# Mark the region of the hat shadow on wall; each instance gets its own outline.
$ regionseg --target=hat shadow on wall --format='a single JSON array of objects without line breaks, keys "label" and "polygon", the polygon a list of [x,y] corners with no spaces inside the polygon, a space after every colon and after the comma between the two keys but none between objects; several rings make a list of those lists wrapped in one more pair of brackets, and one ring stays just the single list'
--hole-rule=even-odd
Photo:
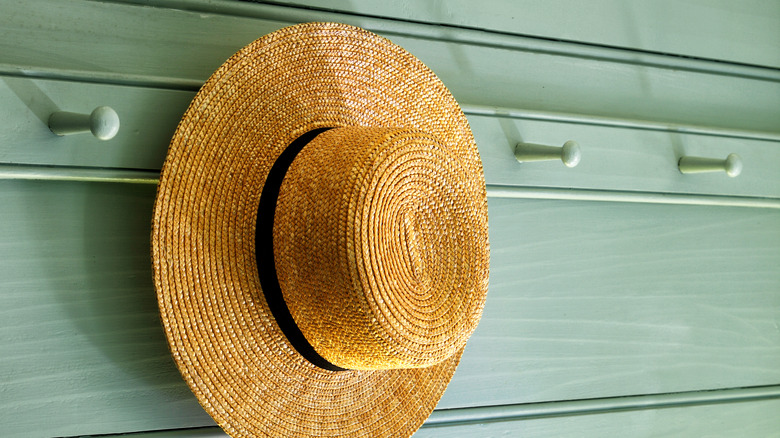
[{"label": "hat shadow on wall", "polygon": [[184,424],[200,426],[213,425],[213,421],[202,409],[177,370],[169,350],[161,324],[152,280],[149,241],[152,210],[156,188],[152,186],[127,184],[41,181],[22,181],[14,183],[24,196],[24,212],[17,213],[25,224],[17,230],[25,235],[24,251],[31,266],[25,269],[40,277],[27,280],[29,299],[38,303],[39,311],[29,315],[38,329],[26,336],[41,349],[35,356],[35,362],[48,364],[35,371],[37,378],[58,377],[58,397],[67,400],[86,400],[77,409],[90,417],[117,414],[128,420],[129,411],[152,427],[165,427]]},{"label": "hat shadow on wall", "polygon": [[[49,364],[36,373],[65,373],[71,380],[91,383],[75,386],[66,382],[61,384],[62,396],[101,393],[100,400],[122,400],[120,404],[105,409],[136,409],[137,414],[165,410],[164,417],[192,425],[210,425],[214,423],[201,408],[175,366],[162,328],[152,277],[150,250],[151,220],[156,188],[152,185],[92,182],[18,181],[11,184],[24,196],[21,210],[8,218],[21,221],[15,226],[30,264],[24,272],[34,272],[39,278],[31,278],[23,272],[28,299],[40,303],[40,312],[31,315],[40,328],[29,336],[43,348],[35,360]],[[31,79],[17,79],[12,82],[13,92],[42,123],[31,126],[31,138],[47,138],[46,118],[58,107]],[[84,142],[99,141],[85,133]]]},{"label": "hat shadow on wall", "polygon": [[107,357],[131,376],[153,386],[168,385],[181,379],[172,361],[161,325],[152,278],[149,237],[155,187],[142,185],[99,183],[83,183],[84,187],[82,257],[84,281],[84,303],[76,310],[81,330]]},{"label": "hat shadow on wall", "polygon": [[[156,187],[147,185],[85,182],[29,182],[23,183],[27,196],[27,228],[32,236],[26,244],[39,255],[33,262],[38,265],[43,280],[70,317],[69,322],[80,328],[80,333],[101,349],[106,357],[133,376],[152,384],[170,384],[173,376],[181,380],[170,355],[160,321],[152,279],[149,236],[151,231],[151,218]],[[32,79],[16,78],[3,82],[41,122],[38,126],[27,127],[45,134],[30,133],[31,138],[54,137],[47,127],[48,115],[60,109]],[[85,133],[84,142],[99,141]],[[62,279],[63,272],[67,272],[67,279]]]}]

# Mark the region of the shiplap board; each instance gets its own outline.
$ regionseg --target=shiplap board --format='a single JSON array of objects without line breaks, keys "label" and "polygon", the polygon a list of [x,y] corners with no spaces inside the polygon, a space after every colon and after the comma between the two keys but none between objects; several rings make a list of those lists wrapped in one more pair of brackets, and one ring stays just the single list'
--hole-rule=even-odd
[{"label": "shiplap board", "polygon": [[[478,145],[489,185],[586,189],[780,198],[780,179],[774,178],[780,158],[780,141],[738,138],[710,135],[680,133],[673,129],[667,131],[594,125],[585,123],[545,121],[499,116],[472,115],[468,117]],[[194,95],[193,91],[170,90],[121,85],[77,83],[69,81],[0,76],[0,163],[157,170],[161,168],[169,142],[180,118]],[[88,134],[57,137],[47,128],[46,121],[53,111],[89,112],[100,104],[113,107],[119,115],[121,127],[116,137],[108,141],[101,141]],[[567,168],[561,162],[517,163],[513,156],[514,145],[520,141],[560,146],[569,139],[580,143],[583,159],[576,168]],[[677,169],[677,161],[681,155],[703,156],[724,159],[729,153],[738,153],[744,161],[744,170],[738,178],[728,178],[724,172],[704,175],[682,175]]]},{"label": "shiplap board", "polygon": [[[780,383],[778,349],[780,223],[774,210],[500,199],[490,201],[493,277],[486,316],[439,408],[572,399]],[[461,34],[433,26],[408,25],[394,21],[262,5],[245,16],[228,1],[137,1],[135,5],[106,1],[0,0],[0,71],[14,81],[0,102],[9,101],[29,119],[1,125],[2,142],[15,134],[28,149],[52,139],[42,126],[48,107],[92,109],[92,97],[108,96],[131,111],[148,108],[148,118],[136,117],[140,129],[113,151],[75,137],[29,153],[27,157],[75,155],[72,163],[90,165],[88,159],[159,161],[173,126],[174,116],[211,71],[238,48],[263,34],[294,22],[325,18],[360,25],[388,36],[429,63],[463,103],[778,133],[780,90],[777,80],[713,71],[724,68],[662,68],[622,61],[584,56],[580,53],[523,48],[511,37],[456,42]],[[6,436],[73,436],[213,425],[174,370],[160,329],[148,265],[148,231],[154,187],[50,182],[0,181],[0,423]],[[777,431],[777,401],[769,401],[423,429],[418,436],[676,436],[770,436]],[[73,97],[61,102],[29,78],[68,78],[64,88]],[[104,94],[93,82],[127,85]],[[765,59],[772,59],[771,47],[755,46]],[[153,89],[171,93],[159,100],[146,92]],[[122,92],[138,90],[140,94],[124,102]],[[69,153],[54,149],[72,143]],[[526,136],[535,128],[521,125]]]},{"label": "shiplap board", "polygon": [[780,380],[780,211],[714,207],[611,203],[489,199],[491,268],[489,293],[484,316],[440,407],[472,406],[627,395],[771,384]]},{"label": "shiplap board", "polygon": [[[680,408],[655,409],[576,416],[569,416],[446,426],[440,427],[429,427],[425,425],[414,434],[412,438],[458,438],[467,437],[480,438],[513,437],[536,438],[565,437],[588,438],[619,437],[629,436],[633,438],[711,438],[756,437],[767,438],[780,437],[780,400],[721,404]],[[133,436],[139,438],[227,438],[226,434],[216,427],[142,433]]]},{"label": "shiplap board", "polygon": [[[780,162],[780,141],[761,140],[681,133],[671,129],[667,131],[589,125],[581,123],[569,123],[471,115],[469,121],[478,145],[488,184],[509,186],[571,188],[600,190],[698,194],[731,196],[780,197],[780,180],[776,164]],[[523,142],[561,147],[568,140],[576,141],[580,147],[582,158],[576,167],[568,168],[560,161],[517,163],[513,154],[516,143]],[[724,160],[731,153],[737,153],[742,159],[744,166],[742,173],[736,178],[728,177],[725,172],[702,174],[681,174],[676,166],[681,156],[702,156]]]},{"label": "shiplap board", "polygon": [[[774,384],[780,381],[780,274],[777,268],[780,251],[780,214],[777,210],[491,199],[489,204],[491,243],[491,285],[485,314],[439,407],[444,408],[533,402]],[[155,187],[117,184],[0,181],[0,277],[3,283],[0,302],[0,422],[8,436],[67,436],[203,426],[213,424],[196,402],[172,364],[159,323],[150,270],[148,234]]]},{"label": "shiplap board", "polygon": [[274,0],[279,3],[422,22],[466,27],[587,43],[774,67],[780,68],[780,3],[774,1],[750,0],[737,2],[726,0],[693,1],[659,0],[598,0],[585,2],[574,0],[484,0],[476,3],[470,0],[448,0],[433,2],[401,0],[392,1],[382,0],[347,2],[340,0]]},{"label": "shiplap board", "polygon": [[[194,96],[195,92],[114,85],[81,83],[68,81],[39,80],[22,77],[0,77],[0,162],[51,165],[90,167],[108,167],[130,169],[160,169],[164,160],[168,144],[181,117]],[[56,111],[65,111],[89,114],[94,108],[105,105],[113,108],[119,116],[120,128],[116,136],[109,141],[100,141],[89,133],[63,136],[57,136],[50,131],[47,125],[50,114]]]},{"label": "shiplap board", "polygon": [[[481,438],[512,437],[535,438],[566,437],[579,438],[629,437],[636,438],[724,438],[745,437],[780,438],[780,400],[758,402],[737,403],[665,409],[654,409],[625,412],[614,412],[599,414],[523,420],[517,421],[428,428],[423,428],[413,435],[414,438],[461,438],[466,437]],[[168,438],[162,435],[154,438]]]},{"label": "shiplap board", "polygon": [[155,186],[20,182],[0,181],[0,355],[0,422],[3,428],[1,435],[9,437],[53,437],[212,425],[210,417],[202,410],[181,378],[172,360],[160,324],[154,289],[150,278],[149,234]]},{"label": "shiplap board", "polygon": [[603,116],[769,132],[780,132],[780,82],[774,79],[755,79],[682,69],[635,65],[630,62],[613,62],[594,55],[546,53],[515,47],[511,36],[495,41],[455,42],[452,35],[454,30],[416,24],[424,33],[413,37],[405,29],[410,25],[386,20],[256,4],[267,18],[249,18],[233,13],[229,6],[238,3],[250,7],[256,5],[240,2],[183,2],[180,7],[207,6],[212,13],[108,2],[42,0],[16,1],[0,0],[4,14],[0,15],[0,71],[16,75],[56,76],[194,89],[228,57],[242,46],[267,33],[298,21],[334,20],[365,27],[381,34],[391,35],[391,39],[417,56],[436,72],[461,103]]}]

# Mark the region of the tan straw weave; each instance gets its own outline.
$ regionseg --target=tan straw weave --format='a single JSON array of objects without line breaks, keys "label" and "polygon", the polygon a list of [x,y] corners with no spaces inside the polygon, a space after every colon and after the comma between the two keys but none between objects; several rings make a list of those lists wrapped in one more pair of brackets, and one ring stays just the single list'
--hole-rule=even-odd
[{"label": "tan straw weave", "polygon": [[[204,85],[185,114],[172,141],[162,174],[153,218],[152,249],[155,283],[164,327],[176,364],[207,413],[232,437],[274,436],[409,437],[425,421],[442,395],[481,316],[487,290],[488,268],[487,203],[482,167],[470,128],[458,105],[437,77],[412,55],[387,40],[358,28],[332,23],[309,23],[281,29],[250,44],[224,63]],[[272,224],[274,266],[257,266],[255,232],[259,200],[270,170],[282,152],[305,132],[327,127],[296,156],[281,185]],[[270,310],[257,270],[275,269],[283,297],[296,326],[320,356],[343,371],[328,371],[306,360],[288,340]]]}]

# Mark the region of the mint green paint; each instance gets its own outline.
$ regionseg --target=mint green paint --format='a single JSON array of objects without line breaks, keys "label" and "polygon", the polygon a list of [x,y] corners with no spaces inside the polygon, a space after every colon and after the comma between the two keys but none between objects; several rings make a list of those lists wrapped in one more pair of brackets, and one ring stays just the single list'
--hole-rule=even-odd
[{"label": "mint green paint", "polygon": [[[45,173],[48,165],[79,167],[96,178],[119,174],[131,183],[134,169],[148,179],[160,168],[170,136],[193,94],[213,70],[241,46],[266,33],[295,22],[328,19],[360,25],[387,36],[426,61],[467,108],[491,186],[596,193],[675,193],[675,199],[762,197],[780,199],[776,167],[780,126],[780,74],[777,49],[777,7],[763,4],[635,2],[559,3],[386,2],[369,6],[328,1],[319,7],[345,9],[348,14],[224,0],[24,1],[0,0],[0,160],[6,168],[24,162]],[[770,208],[632,203],[495,197],[489,200],[492,253],[490,294],[484,317],[438,409],[488,407],[494,416],[520,405],[565,409],[570,401],[654,394],[679,403],[674,408],[621,411],[617,404],[591,414],[422,428],[416,437],[479,436],[770,436],[780,430],[777,398],[682,407],[685,395],[695,391],[780,385],[780,210]],[[0,414],[4,437],[42,437],[111,434],[213,426],[174,368],[159,324],[149,265],[148,233],[155,188],[150,184],[1,180],[0,185]],[[56,137],[45,125],[52,111],[88,112],[101,104],[116,108],[122,126],[116,137],[104,143],[89,135]],[[573,169],[558,163],[517,163],[512,153],[515,142],[562,144],[569,139],[579,142],[583,160]],[[744,169],[740,176],[681,174],[675,167],[680,156],[724,157],[733,152],[743,157]],[[150,436],[223,436],[213,429]],[[370,17],[361,14],[452,24],[455,28]],[[624,48],[716,59],[722,63],[634,51]],[[50,176],[78,170],[48,170]]]},{"label": "mint green paint", "polygon": [[527,35],[615,47],[744,63],[776,68],[780,67],[780,3],[775,1],[755,0],[742,0],[738,2],[726,0],[692,1],[660,0],[592,0],[585,2],[574,0],[482,0],[477,8],[471,0],[448,0],[432,2],[405,0],[391,2],[375,0],[348,3],[341,0],[281,0],[281,3],[332,10],[344,10],[363,14],[483,29],[520,35]]},{"label": "mint green paint", "polygon": [[[780,342],[776,326],[780,273],[775,269],[780,247],[780,211],[768,209],[491,199],[489,207],[492,249],[490,295],[485,315],[439,408],[446,408],[523,403],[776,384],[780,379]],[[148,256],[148,233],[154,187],[116,184],[5,181],[0,183],[2,203],[7,209],[0,231],[0,252],[13,255],[0,268],[5,285],[0,300],[4,323],[0,330],[4,398],[0,402],[0,419],[11,436],[60,436],[188,427],[211,424],[172,366],[157,317]]]},{"label": "mint green paint", "polygon": [[[64,76],[70,79],[149,85],[195,91],[214,69],[239,48],[266,33],[298,21],[333,20],[363,26],[384,35],[422,59],[438,74],[462,104],[581,114],[611,118],[658,121],[674,125],[696,125],[780,133],[780,73],[775,70],[708,62],[683,62],[678,57],[658,56],[481,32],[411,24],[350,15],[327,13],[233,1],[175,1],[137,2],[175,6],[194,10],[177,10],[120,3],[87,1],[31,0],[21,3],[7,1],[9,13],[0,15],[0,26],[5,32],[5,46],[0,55],[0,72],[24,76]],[[100,44],[84,44],[100,35]],[[25,66],[21,72],[14,66]]]}]

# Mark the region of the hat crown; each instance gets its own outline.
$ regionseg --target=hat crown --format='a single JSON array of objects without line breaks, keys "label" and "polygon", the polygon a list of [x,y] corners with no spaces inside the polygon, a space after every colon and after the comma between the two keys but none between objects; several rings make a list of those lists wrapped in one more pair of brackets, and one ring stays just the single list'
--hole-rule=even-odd
[{"label": "hat crown", "polygon": [[487,292],[488,264],[487,208],[482,177],[468,172],[453,152],[433,136],[414,129],[395,128],[343,127],[321,133],[301,151],[287,171],[279,191],[273,230],[275,265],[283,297],[298,328],[317,353],[335,366],[355,370],[370,370],[427,367],[447,359],[461,349],[479,321]]}]

